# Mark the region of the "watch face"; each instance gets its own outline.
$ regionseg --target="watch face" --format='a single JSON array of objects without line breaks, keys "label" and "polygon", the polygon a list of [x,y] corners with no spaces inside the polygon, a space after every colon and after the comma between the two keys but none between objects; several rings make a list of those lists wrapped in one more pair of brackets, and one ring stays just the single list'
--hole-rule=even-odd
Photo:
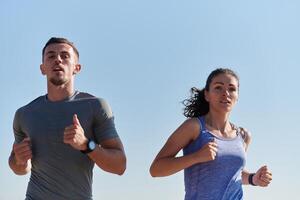
[{"label": "watch face", "polygon": [[90,142],[89,140],[88,146],[90,150],[94,150],[96,148],[96,144],[92,139]]}]

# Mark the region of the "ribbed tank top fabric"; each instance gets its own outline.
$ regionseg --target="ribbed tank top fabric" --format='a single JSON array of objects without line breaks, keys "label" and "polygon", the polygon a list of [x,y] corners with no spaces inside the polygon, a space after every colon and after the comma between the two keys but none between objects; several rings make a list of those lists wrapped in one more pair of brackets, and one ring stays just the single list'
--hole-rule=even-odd
[{"label": "ribbed tank top fabric", "polygon": [[243,200],[243,195],[241,173],[245,165],[246,158],[243,139],[238,128],[236,128],[237,132],[237,136],[231,139],[222,138],[214,135],[205,128],[205,121],[203,116],[198,118],[201,125],[201,129],[198,138],[182,150],[184,155],[192,154],[202,148],[206,144],[214,139],[216,142],[218,151],[215,160],[202,163],[196,164],[184,170],[185,192],[185,200]]}]

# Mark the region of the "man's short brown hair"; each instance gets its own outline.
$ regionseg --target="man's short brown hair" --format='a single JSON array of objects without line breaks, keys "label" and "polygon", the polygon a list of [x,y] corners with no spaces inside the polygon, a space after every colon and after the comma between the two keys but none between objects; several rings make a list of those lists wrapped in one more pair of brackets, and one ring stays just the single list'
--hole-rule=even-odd
[{"label": "man's short brown hair", "polygon": [[70,45],[72,47],[78,58],[79,60],[79,53],[77,49],[74,44],[75,43],[73,43],[67,39],[65,38],[64,38],[53,37],[49,39],[45,45],[42,51],[42,58],[44,58],[45,49],[51,44],[58,43],[64,43]]}]

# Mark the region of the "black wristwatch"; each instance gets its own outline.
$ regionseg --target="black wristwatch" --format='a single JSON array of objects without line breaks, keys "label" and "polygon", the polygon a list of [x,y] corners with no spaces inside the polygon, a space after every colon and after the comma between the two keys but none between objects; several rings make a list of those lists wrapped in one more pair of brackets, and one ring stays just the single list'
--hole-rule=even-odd
[{"label": "black wristwatch", "polygon": [[90,139],[89,139],[87,143],[87,149],[85,150],[81,150],[82,153],[86,154],[91,152],[95,150],[97,144],[96,144],[94,140]]}]

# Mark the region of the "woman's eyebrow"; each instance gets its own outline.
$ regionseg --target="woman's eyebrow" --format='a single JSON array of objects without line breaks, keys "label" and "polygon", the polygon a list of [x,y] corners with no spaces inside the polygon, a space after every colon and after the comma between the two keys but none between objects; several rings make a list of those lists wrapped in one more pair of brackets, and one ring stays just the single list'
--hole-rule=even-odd
[{"label": "woman's eyebrow", "polygon": [[224,85],[224,83],[222,82],[214,82],[214,86],[215,84],[219,84]]}]

